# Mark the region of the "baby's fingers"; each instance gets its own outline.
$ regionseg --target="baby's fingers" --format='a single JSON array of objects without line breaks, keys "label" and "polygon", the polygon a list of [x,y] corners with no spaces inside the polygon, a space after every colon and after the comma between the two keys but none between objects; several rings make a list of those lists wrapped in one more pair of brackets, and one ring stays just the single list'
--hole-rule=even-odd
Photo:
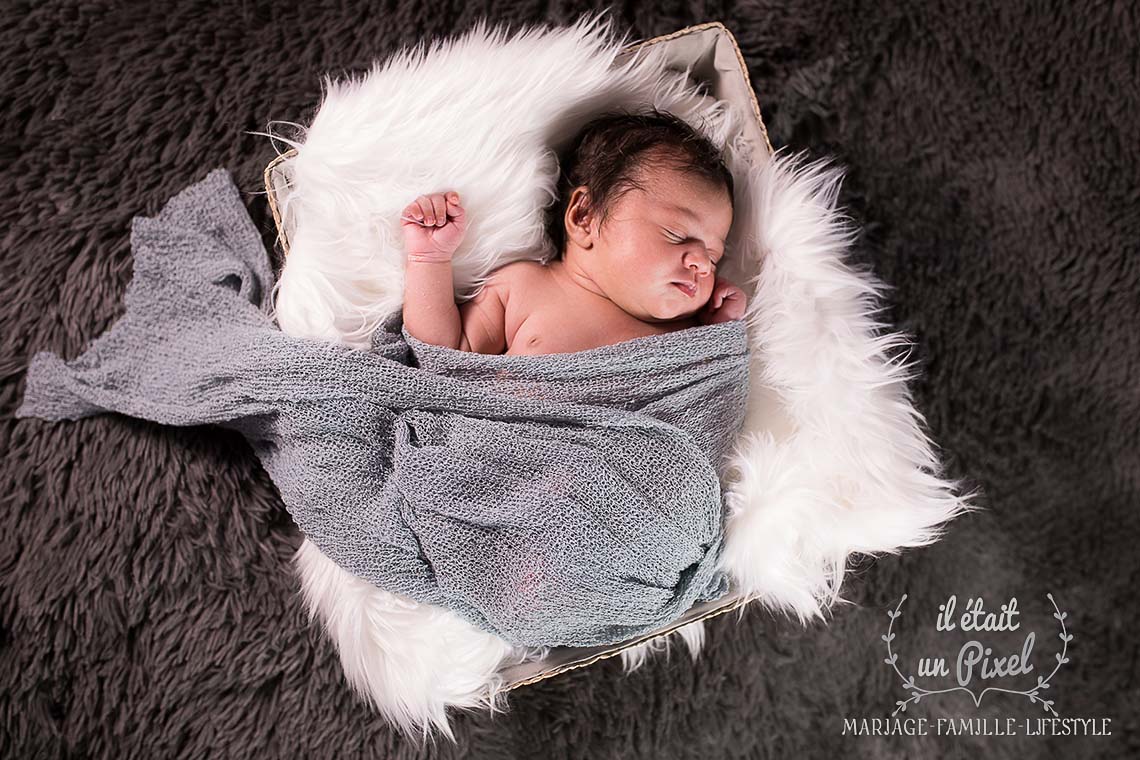
[{"label": "baby's fingers", "polygon": [[409,215],[414,218],[422,224],[429,226],[434,225],[434,213],[432,204],[428,196],[420,195],[410,206],[412,213]]},{"label": "baby's fingers", "polygon": [[434,226],[437,218],[434,204],[431,197],[426,195],[421,195],[417,200],[423,219],[424,224],[430,226]]},{"label": "baby's fingers", "polygon": [[451,192],[446,195],[447,207],[447,212],[452,218],[457,219],[462,218],[464,215],[463,207],[459,205],[459,197],[457,193]]},{"label": "baby's fingers", "polygon": [[436,226],[443,226],[447,221],[447,204],[443,193],[436,193],[429,197],[432,205],[432,214]]},{"label": "baby's fingers", "polygon": [[401,218],[410,221],[423,222],[423,213],[417,201],[414,201],[407,205],[401,212]]},{"label": "baby's fingers", "polygon": [[464,212],[459,203],[459,195],[453,192],[420,195],[401,212],[401,218],[406,221],[419,223],[423,226],[434,227],[441,227],[447,224],[449,219],[462,219]]}]

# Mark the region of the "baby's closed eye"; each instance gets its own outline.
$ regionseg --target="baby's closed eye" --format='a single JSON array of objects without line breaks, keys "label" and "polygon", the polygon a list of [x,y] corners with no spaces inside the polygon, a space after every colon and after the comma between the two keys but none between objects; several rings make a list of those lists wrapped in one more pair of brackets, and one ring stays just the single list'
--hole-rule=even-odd
[{"label": "baby's closed eye", "polygon": [[[692,238],[688,238],[682,235],[666,229],[665,232],[666,237],[674,244],[682,244],[691,240],[695,240]],[[710,260],[711,265],[715,268],[719,262],[723,257],[723,253],[706,249]]]}]

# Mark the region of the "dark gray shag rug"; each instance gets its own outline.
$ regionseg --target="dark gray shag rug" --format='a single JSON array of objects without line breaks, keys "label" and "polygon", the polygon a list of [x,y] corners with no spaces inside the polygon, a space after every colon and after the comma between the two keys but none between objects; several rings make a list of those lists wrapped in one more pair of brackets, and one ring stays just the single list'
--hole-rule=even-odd
[{"label": "dark gray shag rug", "polygon": [[[419,747],[392,732],[345,687],[335,651],[304,615],[289,560],[300,539],[266,474],[238,436],[210,428],[170,429],[116,416],[60,424],[13,420],[29,355],[46,348],[73,357],[117,318],[130,273],[129,224],[217,165],[232,170],[269,245],[274,237],[259,179],[273,152],[265,139],[244,134],[277,119],[307,122],[320,98],[319,74],[354,70],[421,37],[463,32],[481,16],[513,24],[569,21],[595,6],[536,3],[270,3],[17,2],[0,15],[3,204],[0,208],[0,409],[0,756],[7,757],[740,757],[1125,757],[1140,752],[1136,585],[1140,580],[1140,140],[1138,12],[1133,4],[844,2],[624,3],[613,11],[641,39],[709,20],[724,21],[740,41],[775,145],[834,155],[850,169],[840,200],[865,230],[855,256],[893,286],[885,317],[913,336],[922,374],[911,386],[952,476],[981,489],[983,512],[965,517],[934,547],[860,563],[830,624],[807,628],[756,609],[710,623],[706,653],[694,664],[679,649],[626,678],[613,660],[514,692],[509,714],[457,717],[458,744]],[[1111,718],[1108,737],[850,736],[843,719],[886,718],[908,695],[884,660],[888,615],[906,594],[893,643],[906,660],[955,652],[958,643],[933,627],[939,602],[983,596],[988,610],[1016,596],[1022,625],[1017,633],[981,635],[997,656],[1014,651],[1032,630],[1040,673],[1061,644],[1048,593],[1067,614],[1068,658],[1043,692],[1062,717]],[[961,692],[926,697],[895,717],[1021,719],[1049,714],[1025,696],[990,692],[978,707]]]}]

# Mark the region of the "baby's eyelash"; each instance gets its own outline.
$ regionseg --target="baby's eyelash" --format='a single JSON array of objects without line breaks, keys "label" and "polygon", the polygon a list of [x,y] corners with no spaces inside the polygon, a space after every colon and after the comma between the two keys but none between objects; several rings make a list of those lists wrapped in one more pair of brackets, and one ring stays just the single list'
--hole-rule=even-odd
[{"label": "baby's eyelash", "polygon": [[[679,243],[684,242],[686,239],[667,230],[665,230],[666,235],[672,238],[672,242]],[[715,269],[720,259],[714,260],[710,258],[710,263]]]}]

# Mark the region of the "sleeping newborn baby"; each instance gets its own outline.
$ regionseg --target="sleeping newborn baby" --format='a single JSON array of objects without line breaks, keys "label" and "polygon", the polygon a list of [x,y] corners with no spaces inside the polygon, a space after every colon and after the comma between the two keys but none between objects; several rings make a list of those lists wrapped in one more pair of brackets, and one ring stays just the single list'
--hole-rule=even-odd
[{"label": "sleeping newborn baby", "polygon": [[421,342],[480,353],[520,355],[574,352],[646,336],[743,318],[746,298],[740,288],[715,275],[733,219],[733,180],[714,146],[682,120],[668,113],[606,115],[589,123],[576,138],[560,180],[559,200],[552,232],[560,257],[550,262],[520,261],[495,269],[476,296],[458,307],[454,299],[451,259],[464,237],[467,221],[459,194],[451,191],[420,195],[401,213],[407,256],[403,318],[406,331]]}]

